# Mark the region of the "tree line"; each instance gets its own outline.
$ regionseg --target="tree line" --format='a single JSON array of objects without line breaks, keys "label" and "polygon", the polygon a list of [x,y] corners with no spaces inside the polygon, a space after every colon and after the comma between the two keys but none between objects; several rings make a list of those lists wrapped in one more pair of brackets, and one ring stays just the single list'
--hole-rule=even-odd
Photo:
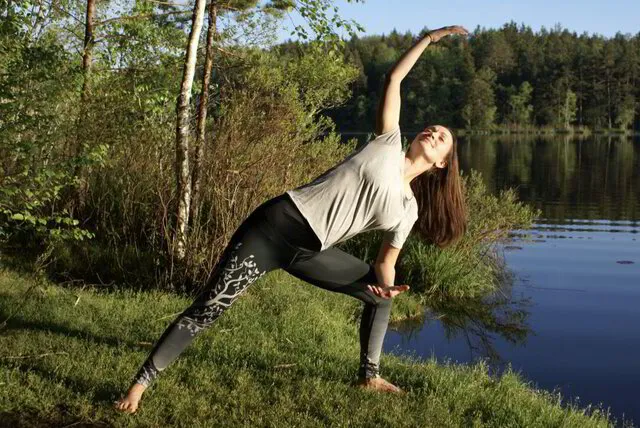
[{"label": "tree line", "polygon": [[[619,33],[611,38],[584,33],[579,35],[558,26],[549,30],[543,28],[536,33],[529,27],[511,22],[498,29],[476,29],[468,40],[444,40],[428,49],[403,84],[402,93],[403,105],[401,123],[404,129],[417,130],[430,123],[441,123],[458,128],[485,129],[500,128],[517,129],[543,127],[566,130],[583,129],[640,130],[638,103],[640,93],[640,32],[634,36]],[[353,38],[347,43],[346,54],[359,70],[359,76],[352,86],[353,94],[349,102],[330,113],[341,131],[365,131],[373,129],[373,121],[385,73],[397,59],[417,39],[414,34],[393,32],[389,34]]]}]

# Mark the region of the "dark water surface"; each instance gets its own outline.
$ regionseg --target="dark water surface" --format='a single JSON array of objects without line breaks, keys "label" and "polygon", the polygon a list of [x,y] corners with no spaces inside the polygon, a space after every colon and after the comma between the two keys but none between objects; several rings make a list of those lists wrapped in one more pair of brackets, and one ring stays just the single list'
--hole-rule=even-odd
[{"label": "dark water surface", "polygon": [[498,371],[509,365],[540,388],[560,392],[566,401],[577,402],[582,406],[602,403],[620,423],[623,417],[640,424],[640,141],[636,139],[597,137],[581,140],[564,137],[549,139],[504,139],[476,137],[460,141],[459,152],[462,170],[473,168],[482,172],[486,183],[493,192],[509,187],[516,187],[521,200],[541,209],[543,213],[531,231],[514,231],[513,241],[503,247],[507,265],[514,275],[514,281],[505,293],[507,299],[478,307],[432,307],[423,323],[405,325],[388,331],[384,351],[467,363],[482,358]]}]

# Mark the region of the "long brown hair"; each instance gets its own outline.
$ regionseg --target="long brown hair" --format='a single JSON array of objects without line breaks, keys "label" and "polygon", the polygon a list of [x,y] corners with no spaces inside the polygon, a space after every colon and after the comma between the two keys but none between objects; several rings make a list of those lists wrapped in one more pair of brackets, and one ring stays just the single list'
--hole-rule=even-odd
[{"label": "long brown hair", "polygon": [[443,168],[434,167],[415,178],[410,184],[418,205],[418,217],[413,230],[423,239],[428,242],[433,243],[443,248],[452,244],[462,236],[466,230],[467,216],[459,170],[459,165],[457,153],[457,140],[453,133],[449,130],[453,139],[453,145],[446,159],[447,165]]}]

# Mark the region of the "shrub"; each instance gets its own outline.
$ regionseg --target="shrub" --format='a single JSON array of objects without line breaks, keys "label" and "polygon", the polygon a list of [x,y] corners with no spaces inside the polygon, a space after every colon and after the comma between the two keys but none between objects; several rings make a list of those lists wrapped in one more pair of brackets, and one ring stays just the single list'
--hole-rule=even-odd
[{"label": "shrub", "polygon": [[[171,79],[159,79],[156,87],[139,76],[119,75],[104,76],[95,83],[90,114],[95,132],[86,132],[87,138],[99,139],[110,146],[109,157],[104,168],[95,171],[88,177],[86,205],[81,215],[97,236],[93,243],[67,245],[59,250],[50,271],[97,282],[135,283],[137,288],[153,287],[192,288],[205,281],[234,231],[250,212],[267,199],[312,179],[348,155],[353,145],[341,144],[330,120],[319,115],[319,111],[345,96],[346,89],[356,73],[338,58],[323,57],[319,51],[310,49],[300,54],[302,59],[295,63],[273,53],[261,51],[244,51],[241,57],[228,58],[219,64],[218,81],[221,91],[214,94],[201,173],[200,211],[190,225],[187,261],[178,265],[171,257],[175,206],[174,139],[175,107],[168,98]],[[135,100],[125,96],[131,85],[131,78],[143,81],[134,81],[137,90]],[[95,146],[99,141],[87,141],[89,147]]]},{"label": "shrub", "polygon": [[81,240],[92,235],[81,227],[64,204],[64,194],[73,191],[77,183],[74,171],[77,165],[100,165],[107,151],[105,145],[97,145],[89,152],[68,156],[69,141],[72,137],[72,122],[68,118],[75,116],[73,104],[70,100],[74,95],[74,84],[78,73],[70,64],[70,57],[61,44],[54,39],[43,37],[38,44],[32,44],[10,32],[0,31],[0,45],[4,46],[0,58],[0,243],[20,247],[25,243],[44,242],[63,239]]}]

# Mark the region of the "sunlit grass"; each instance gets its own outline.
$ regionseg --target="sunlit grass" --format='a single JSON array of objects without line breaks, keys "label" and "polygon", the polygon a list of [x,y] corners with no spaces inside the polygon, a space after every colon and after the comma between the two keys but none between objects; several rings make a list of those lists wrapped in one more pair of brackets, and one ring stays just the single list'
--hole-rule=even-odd
[{"label": "sunlit grass", "polygon": [[354,316],[359,304],[355,299],[321,290],[299,281],[279,270],[256,282],[248,292],[165,371],[147,393],[136,416],[116,414],[111,403],[119,397],[167,324],[191,299],[160,292],[106,291],[55,286],[6,271],[0,273],[0,322],[13,313],[2,333],[0,357],[0,419],[14,426],[62,426],[76,423],[121,426],[367,426],[430,427],[476,426],[603,427],[611,424],[600,410],[559,406],[560,396],[533,389],[512,371],[498,378],[489,376],[485,365],[464,366],[432,361],[420,362],[389,355],[382,356],[383,375],[407,391],[406,395],[397,396],[363,392],[353,387],[358,361],[357,325]]}]

